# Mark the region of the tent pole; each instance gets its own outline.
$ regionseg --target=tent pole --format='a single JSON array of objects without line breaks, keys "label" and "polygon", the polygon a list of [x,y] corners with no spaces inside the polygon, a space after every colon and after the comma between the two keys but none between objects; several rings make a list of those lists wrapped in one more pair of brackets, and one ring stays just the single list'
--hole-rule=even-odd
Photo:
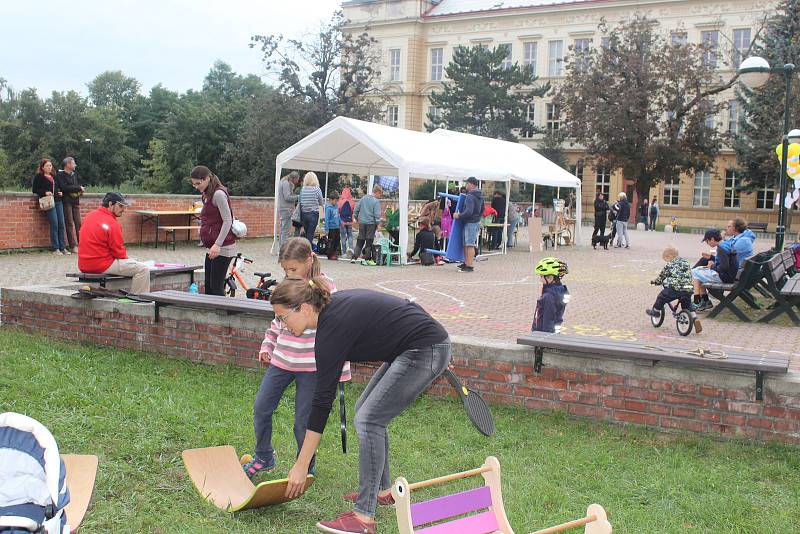
[{"label": "tent pole", "polygon": [[279,242],[280,231],[279,230],[279,209],[278,205],[279,189],[282,168],[281,165],[276,163],[275,181],[274,206],[273,213],[274,211],[273,224],[273,243],[270,250],[270,254],[276,254],[275,250],[276,246]]},{"label": "tent pole", "polygon": [[507,254],[508,225],[510,201],[510,197],[511,181],[510,178],[507,182],[506,191],[506,205],[504,223],[502,234],[502,249],[504,254]]},{"label": "tent pole", "polygon": [[328,194],[328,171],[326,171],[325,174],[325,182],[324,197],[327,202]]},{"label": "tent pole", "polygon": [[398,199],[400,213],[399,222],[399,238],[400,256],[399,261],[401,265],[405,264],[407,260],[406,256],[408,240],[408,212],[409,190],[409,173],[407,168],[400,168],[398,171],[399,184]]}]

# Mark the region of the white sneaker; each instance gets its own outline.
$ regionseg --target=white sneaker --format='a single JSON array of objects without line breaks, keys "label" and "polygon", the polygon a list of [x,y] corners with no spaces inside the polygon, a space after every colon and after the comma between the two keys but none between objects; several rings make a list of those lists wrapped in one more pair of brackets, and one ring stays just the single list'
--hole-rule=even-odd
[{"label": "white sneaker", "polygon": [[65,249],[62,253],[64,255],[71,255],[72,253],[69,249]]},{"label": "white sneaker", "polygon": [[62,256],[63,254],[60,250],[56,250],[52,252],[52,254],[58,256]]}]

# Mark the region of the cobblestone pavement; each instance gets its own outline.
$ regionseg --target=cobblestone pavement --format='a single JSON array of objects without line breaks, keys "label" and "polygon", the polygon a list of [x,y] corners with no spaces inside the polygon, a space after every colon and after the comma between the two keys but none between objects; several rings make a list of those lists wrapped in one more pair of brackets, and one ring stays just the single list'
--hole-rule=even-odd
[{"label": "cobblestone pavement", "polygon": [[[661,251],[668,243],[676,244],[682,255],[693,261],[704,249],[700,235],[630,231],[631,249],[594,250],[589,246],[569,247],[530,254],[522,231],[519,245],[506,256],[495,255],[477,263],[474,273],[458,273],[455,266],[366,267],[343,261],[332,262],[323,258],[323,272],[335,280],[339,288],[367,287],[414,299],[444,324],[450,333],[513,342],[518,335],[529,330],[540,285],[533,271],[534,262],[545,255],[556,255],[569,263],[570,272],[565,281],[572,295],[565,317],[565,332],[693,349],[700,347],[721,350],[740,350],[791,355],[793,370],[800,371],[800,330],[786,319],[769,324],[741,323],[727,311],[714,320],[703,319],[704,332],[684,338],[679,337],[670,319],[659,329],[652,327],[643,310],[652,304],[659,289],[648,284],[662,268]],[[38,252],[0,255],[0,287],[47,283],[66,284],[65,273],[77,270],[76,256],[63,257]],[[182,244],[176,251],[135,246],[129,247],[129,255],[137,259],[202,264],[204,251],[193,244]],[[254,261],[248,271],[268,271],[282,275],[275,256],[269,254],[271,239],[256,239],[239,242],[239,250]],[[758,239],[756,251],[770,249],[772,240]],[[584,235],[591,235],[591,229],[584,228]],[[255,277],[244,275],[248,281]]]}]

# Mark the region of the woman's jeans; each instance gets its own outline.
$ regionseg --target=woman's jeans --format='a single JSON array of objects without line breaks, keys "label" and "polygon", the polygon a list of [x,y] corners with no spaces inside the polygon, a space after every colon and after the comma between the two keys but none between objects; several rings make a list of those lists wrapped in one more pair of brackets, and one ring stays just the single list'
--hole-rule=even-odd
[{"label": "woman's jeans", "polygon": [[49,224],[51,248],[54,251],[63,251],[66,249],[65,238],[65,232],[64,209],[62,201],[55,201],[55,207],[45,212]]},{"label": "woman's jeans", "polygon": [[649,229],[655,231],[656,227],[656,223],[658,218],[658,215],[650,215],[650,220]]},{"label": "woman's jeans", "polygon": [[319,219],[319,211],[312,211],[310,212],[302,212],[301,217],[302,224],[305,232],[305,236],[309,243],[313,245],[313,241],[318,223]]},{"label": "woman's jeans", "polygon": [[[256,456],[268,464],[273,461],[274,450],[272,443],[273,415],[278,407],[284,392],[293,381],[296,383],[294,421],[294,434],[297,445],[297,455],[301,449],[305,435],[316,384],[316,372],[292,372],[270,365],[265,374],[255,400],[253,417],[256,440]],[[309,472],[313,472],[316,460],[312,459],[309,468]]]},{"label": "woman's jeans", "polygon": [[346,254],[348,250],[352,250],[353,246],[353,233],[352,224],[341,224],[340,226],[341,248],[342,254]]},{"label": "woman's jeans", "polygon": [[449,339],[442,343],[419,349],[408,350],[402,353],[391,363],[384,363],[373,376],[356,404],[354,423],[359,439],[359,490],[354,511],[374,518],[379,491],[389,489],[392,483],[389,470],[389,446],[387,428],[390,421],[402,412],[447,368],[451,358],[451,345]]},{"label": "woman's jeans", "polygon": [[520,220],[518,219],[513,222],[509,222],[508,228],[507,233],[508,231],[507,238],[507,247],[513,247],[514,243],[514,234],[516,229],[519,224]]},{"label": "woman's jeans", "polygon": [[228,270],[232,257],[228,257],[220,255],[212,260],[206,253],[204,265],[205,277],[205,285],[204,290],[205,294],[224,296],[224,288]]}]

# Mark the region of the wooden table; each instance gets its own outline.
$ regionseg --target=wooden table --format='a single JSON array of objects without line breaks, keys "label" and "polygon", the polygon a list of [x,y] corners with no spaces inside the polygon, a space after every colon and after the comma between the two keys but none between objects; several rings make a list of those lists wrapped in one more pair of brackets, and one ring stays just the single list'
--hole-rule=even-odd
[{"label": "wooden table", "polygon": [[186,225],[191,225],[192,220],[199,218],[199,212],[193,209],[186,209],[182,210],[134,210],[133,213],[139,214],[142,218],[140,226],[140,245],[143,244],[143,226],[149,221],[155,221],[155,248],[158,248],[158,235],[161,216],[187,216],[188,220]]}]

